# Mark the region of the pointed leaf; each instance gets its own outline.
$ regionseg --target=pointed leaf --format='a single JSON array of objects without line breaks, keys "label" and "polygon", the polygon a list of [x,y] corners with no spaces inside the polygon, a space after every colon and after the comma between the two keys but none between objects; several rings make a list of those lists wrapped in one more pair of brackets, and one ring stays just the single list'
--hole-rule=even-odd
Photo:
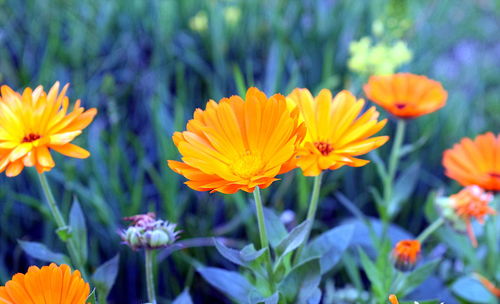
[{"label": "pointed leaf", "polygon": [[495,297],[476,279],[469,276],[465,276],[460,278],[454,282],[451,288],[453,293],[464,300],[473,303],[494,303]]},{"label": "pointed leaf", "polygon": [[310,230],[311,226],[311,221],[307,220],[302,223],[294,228],[279,244],[276,248],[276,252],[281,255],[284,256],[297,248],[304,242],[306,237]]},{"label": "pointed leaf", "polygon": [[286,229],[284,225],[281,221],[279,217],[274,213],[274,211],[268,208],[264,208],[264,212],[265,224],[268,235],[269,241],[272,247],[275,248],[288,234]]},{"label": "pointed leaf", "polygon": [[118,273],[119,265],[119,255],[117,255],[101,265],[97,268],[92,276],[92,280],[97,290],[97,294],[100,302],[107,297],[113,286],[115,282]]},{"label": "pointed leaf", "polygon": [[86,263],[88,254],[87,243],[87,229],[83,212],[79,203],[76,196],[73,201],[72,207],[70,211],[69,220],[69,224],[71,231],[71,237],[77,240],[73,243],[77,246],[77,249],[84,264]]},{"label": "pointed leaf", "polygon": [[223,269],[211,267],[202,267],[197,270],[206,281],[214,287],[231,298],[240,303],[247,303],[248,300],[251,294],[256,292],[255,288],[249,283],[247,279],[238,273],[237,272],[229,271]]},{"label": "pointed leaf", "polygon": [[422,284],[434,271],[440,262],[436,260],[428,263],[414,270],[406,276],[402,282],[400,287],[396,291],[397,294],[401,294],[403,297],[409,293],[414,289]]},{"label": "pointed leaf", "polygon": [[54,252],[49,249],[43,244],[37,242],[33,242],[25,241],[18,240],[19,245],[20,245],[24,252],[33,258],[43,261],[49,262],[53,262],[57,264],[71,264],[68,257],[63,254]]},{"label": "pointed leaf", "polygon": [[278,287],[278,290],[285,296],[286,300],[290,303],[303,304],[307,304],[309,299],[315,297],[321,279],[319,259],[315,259],[293,268],[287,276],[281,282]]},{"label": "pointed leaf", "polygon": [[401,207],[401,203],[407,199],[411,195],[414,190],[418,180],[419,176],[419,168],[420,166],[418,162],[415,162],[401,174],[395,182],[393,189],[394,189],[394,193],[387,207],[388,213],[390,217],[391,217],[397,214]]},{"label": "pointed leaf", "polygon": [[171,303],[174,304],[191,304],[193,303],[189,293],[189,291],[190,290],[186,289]]}]

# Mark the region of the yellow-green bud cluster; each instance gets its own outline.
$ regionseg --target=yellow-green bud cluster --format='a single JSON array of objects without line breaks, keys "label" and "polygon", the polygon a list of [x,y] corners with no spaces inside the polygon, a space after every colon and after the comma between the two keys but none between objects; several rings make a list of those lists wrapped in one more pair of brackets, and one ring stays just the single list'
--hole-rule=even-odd
[{"label": "yellow-green bud cluster", "polygon": [[394,73],[398,68],[412,59],[412,53],[405,42],[399,40],[391,45],[381,42],[376,44],[372,44],[372,40],[368,37],[364,37],[358,41],[351,42],[349,49],[350,53],[350,57],[348,61],[348,66],[351,71],[366,75],[389,75]]},{"label": "yellow-green bud cluster", "polygon": [[[180,231],[176,231],[177,225],[164,220],[156,220],[156,218],[143,215],[132,217],[132,220],[136,221],[129,227],[127,229],[120,232],[123,242],[135,250],[141,248],[153,249],[165,247],[174,243],[177,239]],[[136,217],[140,217],[140,220],[136,220]]]}]

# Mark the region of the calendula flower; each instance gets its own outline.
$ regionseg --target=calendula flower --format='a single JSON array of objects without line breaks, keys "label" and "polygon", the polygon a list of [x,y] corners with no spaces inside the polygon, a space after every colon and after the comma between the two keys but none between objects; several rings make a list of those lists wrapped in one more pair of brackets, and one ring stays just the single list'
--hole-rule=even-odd
[{"label": "calendula flower", "polygon": [[90,286],[82,278],[78,270],[72,272],[68,265],[62,265],[50,264],[50,266],[43,266],[41,269],[35,266],[31,266],[26,274],[19,273],[13,276],[5,285],[0,287],[0,304],[37,304],[41,303],[48,304],[58,304],[62,303],[73,304],[84,304],[88,297],[90,292]]},{"label": "calendula flower", "polygon": [[119,232],[119,233],[122,238],[123,242],[133,249],[135,250],[139,248],[154,249],[165,247],[174,243],[179,238],[180,231],[176,230],[177,224],[162,220],[157,220],[155,213],[150,212],[146,214],[141,214],[124,218],[124,220],[133,222],[128,228]]},{"label": "calendula flower", "polygon": [[493,199],[492,193],[485,192],[484,190],[475,185],[466,187],[456,194],[450,196],[450,200],[451,206],[454,210],[456,215],[465,222],[468,235],[474,247],[477,247],[477,242],[472,228],[471,221],[474,217],[479,223],[484,224],[484,217],[489,214],[496,214],[495,210],[488,205]]},{"label": "calendula flower", "polygon": [[473,140],[469,138],[463,138],[460,142],[444,152],[442,162],[445,169],[445,174],[449,177],[455,180],[463,186],[476,185],[486,190],[500,191],[500,133],[496,137],[492,132],[488,132],[478,136]]},{"label": "calendula flower", "polygon": [[439,82],[435,81],[423,76],[407,73],[401,73],[385,76],[372,76],[364,87],[364,91],[367,97],[380,106],[395,116],[402,118],[413,118],[434,112],[446,105],[447,93]]},{"label": "calendula flower", "polygon": [[402,271],[407,271],[412,270],[415,266],[420,256],[421,250],[421,243],[417,240],[403,240],[398,242],[394,248],[392,253],[395,263],[395,267]]},{"label": "calendula flower", "polygon": [[27,87],[21,95],[5,85],[1,87],[0,110],[0,172],[5,171],[8,177],[18,176],[25,167],[36,167],[39,173],[51,170],[55,165],[50,149],[65,155],[76,158],[85,158],[89,157],[89,152],[70,142],[83,132],[81,131],[90,124],[97,112],[96,108],[85,111],[80,105],[80,100],[77,100],[72,110],[68,114],[69,101],[66,96],[67,84],[59,93],[59,84],[57,81],[47,94],[40,85],[33,91]]},{"label": "calendula flower", "polygon": [[370,161],[355,158],[383,145],[389,138],[388,136],[370,137],[382,129],[388,120],[377,121],[379,114],[373,106],[361,115],[361,111],[366,103],[362,100],[357,100],[349,91],[342,91],[333,98],[331,92],[325,89],[321,91],[316,98],[306,89],[295,89],[287,98],[291,107],[296,106],[300,111],[306,127],[307,133],[297,153],[298,159],[297,164],[306,176],[317,176],[324,170],[334,170],[346,165],[356,167],[364,166]]},{"label": "calendula flower", "polygon": [[285,96],[277,94],[267,98],[264,93],[255,88],[250,88],[246,94],[245,100],[238,96],[223,99],[218,103],[212,100],[208,102],[205,110],[199,109],[195,111],[193,119],[188,122],[187,131],[175,133],[173,137],[174,142],[182,156],[182,162],[168,160],[171,169],[187,178],[186,184],[193,189],[199,191],[216,191],[224,193],[234,193],[240,190],[253,193],[255,187],[266,188],[273,182],[277,180],[276,176],[289,171],[295,167],[295,155],[297,148],[305,133],[305,129],[298,122],[298,110],[288,111]]}]

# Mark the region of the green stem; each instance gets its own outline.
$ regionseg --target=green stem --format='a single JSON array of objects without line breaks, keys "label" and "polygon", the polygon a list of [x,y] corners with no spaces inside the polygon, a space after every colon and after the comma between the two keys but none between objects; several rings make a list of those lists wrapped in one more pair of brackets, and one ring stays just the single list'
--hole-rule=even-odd
[{"label": "green stem", "polygon": [[255,187],[255,189],[253,192],[255,202],[258,224],[261,247],[262,249],[266,249],[265,255],[267,256],[266,267],[268,274],[269,283],[271,292],[274,292],[275,287],[273,270],[272,269],[272,263],[269,245],[265,223],[263,210],[263,206],[259,187]]},{"label": "green stem", "polygon": [[[38,174],[40,184],[50,210],[53,216],[59,231],[66,230],[69,228],[64,219],[57,205],[54,197],[45,175],[46,174]],[[70,235],[68,240],[66,242],[66,246],[73,262],[75,267],[80,271],[84,280],[88,282],[88,278],[86,270],[82,262],[81,257],[77,249],[74,238]]]},{"label": "green stem", "polygon": [[443,218],[441,217],[440,217],[425,229],[417,238],[417,240],[421,243],[422,243],[445,222]]},{"label": "green stem", "polygon": [[154,253],[152,249],[147,249],[146,247],[145,252],[145,257],[146,279],[147,285],[148,301],[149,303],[156,304],[155,290],[153,268],[153,255]]},{"label": "green stem", "polygon": [[314,177],[313,192],[312,190],[309,207],[306,220],[310,221],[310,227],[311,227],[308,231],[305,239],[303,245],[307,243],[312,227],[316,215],[318,204],[321,185],[322,179],[324,173],[323,172],[318,175]]},{"label": "green stem", "polygon": [[403,141],[406,125],[406,121],[400,118],[397,122],[396,132],[393,146],[390,155],[387,173],[387,175],[384,181],[384,203],[387,205],[392,197],[393,183],[396,173],[400,157],[400,151]]}]

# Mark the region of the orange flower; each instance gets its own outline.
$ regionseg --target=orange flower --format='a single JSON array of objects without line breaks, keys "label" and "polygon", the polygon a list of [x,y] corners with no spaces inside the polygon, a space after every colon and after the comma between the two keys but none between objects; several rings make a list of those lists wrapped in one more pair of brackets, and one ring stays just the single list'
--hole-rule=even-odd
[{"label": "orange flower", "polygon": [[333,98],[329,90],[323,89],[315,99],[307,89],[295,89],[287,98],[290,104],[299,108],[307,129],[307,134],[297,154],[299,158],[297,164],[306,176],[317,176],[324,170],[329,169],[334,170],[346,165],[356,167],[365,166],[369,161],[353,157],[364,154],[384,144],[389,138],[388,136],[370,137],[382,129],[388,120],[377,121],[379,114],[373,106],[360,116],[360,114],[365,104],[364,100],[357,100],[349,91],[342,91]]},{"label": "orange flower", "polygon": [[445,168],[445,174],[458,182],[463,186],[473,185],[477,185],[486,190],[500,191],[500,133],[496,136],[491,132],[489,132],[478,136],[473,140],[464,137],[459,144],[455,144],[452,148],[445,151],[443,157],[443,165]]},{"label": "orange flower", "polygon": [[48,304],[58,304],[62,303],[73,304],[84,304],[89,295],[90,291],[89,284],[82,279],[79,271],[77,270],[72,273],[70,267],[66,265],[58,266],[54,264],[50,264],[50,266],[43,266],[41,269],[35,266],[31,266],[26,274],[19,273],[13,276],[5,285],[0,287],[0,304],[37,304],[41,303]]},{"label": "orange flower", "polygon": [[413,269],[416,264],[421,252],[421,243],[417,240],[403,240],[398,242],[393,250],[393,255],[395,262],[395,267],[403,271],[407,271]]},{"label": "orange flower", "polygon": [[493,199],[492,193],[485,192],[484,190],[475,185],[466,187],[456,194],[450,196],[451,202],[457,216],[464,220],[466,224],[467,232],[474,247],[477,247],[477,241],[474,234],[471,223],[471,219],[474,218],[483,225],[484,221],[484,217],[489,214],[496,214],[495,210],[488,205]]},{"label": "orange flower", "polygon": [[395,116],[402,118],[412,118],[431,113],[443,107],[446,103],[447,93],[439,82],[435,81],[423,76],[407,73],[402,73],[386,76],[372,76],[364,87],[364,90],[367,97]]},{"label": "orange flower", "polygon": [[77,100],[72,111],[67,115],[69,103],[68,99],[65,95],[68,85],[66,85],[59,94],[59,85],[57,81],[47,94],[43,91],[43,87],[39,86],[33,91],[27,87],[21,95],[5,85],[1,87],[0,110],[0,172],[6,171],[6,175],[10,177],[16,176],[21,173],[25,166],[30,167],[35,166],[39,173],[51,170],[55,165],[49,150],[51,149],[68,156],[78,158],[85,158],[89,156],[89,152],[77,146],[70,143],[75,137],[81,134],[83,129],[89,125],[97,113],[97,109],[84,110],[80,105],[80,100]]},{"label": "orange flower", "polygon": [[391,304],[399,304],[399,302],[396,296],[392,294],[389,296],[389,300]]},{"label": "orange flower", "polygon": [[296,150],[305,133],[304,127],[298,123],[298,111],[288,111],[285,96],[277,94],[267,98],[264,93],[255,88],[249,88],[244,101],[239,95],[221,99],[219,104],[212,100],[208,102],[205,110],[197,109],[194,114],[194,118],[187,123],[187,131],[177,132],[173,135],[174,142],[182,156],[182,162],[168,160],[171,169],[187,178],[186,184],[193,189],[199,191],[216,191],[224,193],[234,193],[240,190],[252,193],[255,187],[266,188],[273,182],[277,180],[276,176],[289,171],[295,168],[295,156]]}]

